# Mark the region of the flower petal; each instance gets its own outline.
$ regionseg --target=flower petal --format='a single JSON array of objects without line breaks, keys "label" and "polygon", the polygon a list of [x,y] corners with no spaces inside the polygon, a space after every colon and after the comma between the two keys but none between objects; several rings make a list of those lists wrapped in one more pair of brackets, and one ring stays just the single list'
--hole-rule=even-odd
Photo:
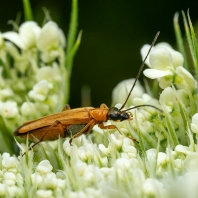
[{"label": "flower petal", "polygon": [[25,46],[18,33],[14,32],[10,32],[12,31],[8,32],[2,34],[5,39],[7,39],[12,42],[18,47],[22,49],[26,48],[25,47]]},{"label": "flower petal", "polygon": [[[113,104],[115,104],[119,103],[123,104],[126,99],[131,88],[135,80],[136,79],[128,79],[119,83],[114,89],[112,95],[113,100]],[[137,82],[133,90],[133,91],[130,96],[128,103],[129,104],[131,105],[132,100],[136,97],[141,97],[144,92],[144,90],[139,81],[137,81]]]},{"label": "flower petal", "polygon": [[164,70],[168,68],[173,67],[173,62],[171,52],[165,48],[157,48],[155,49],[154,49],[151,53],[149,57],[149,60],[151,68],[156,69]]},{"label": "flower petal", "polygon": [[172,72],[169,70],[165,70],[151,69],[147,69],[143,71],[144,75],[149,78],[154,79],[160,78],[168,75],[172,75]]},{"label": "flower petal", "polygon": [[190,153],[186,158],[184,162],[185,166],[188,171],[198,171],[198,153]]},{"label": "flower petal", "polygon": [[60,37],[60,32],[58,27],[57,24],[51,21],[49,21],[49,22],[45,24],[40,33],[38,36],[37,41],[37,47],[42,51],[46,51],[57,47],[60,40],[59,35]]},{"label": "flower petal", "polygon": [[179,66],[183,66],[184,59],[182,54],[174,50],[171,50],[171,52],[173,60],[173,66],[175,69]]},{"label": "flower petal", "polygon": [[169,44],[165,42],[161,42],[157,44],[156,43],[155,48],[161,48],[162,47],[167,49],[170,50],[172,49],[172,46]]},{"label": "flower petal", "polygon": [[[143,46],[140,51],[142,58],[142,60],[144,60],[150,48],[150,45],[147,44]],[[149,66],[150,67],[149,57],[148,57],[145,62],[145,64]]]},{"label": "flower petal", "polygon": [[29,21],[25,22],[21,25],[19,29],[19,33],[20,37],[24,44],[25,49],[27,49],[34,46],[36,43],[36,38],[38,34],[41,30],[41,29],[37,24],[37,23],[32,21]]},{"label": "flower petal", "polygon": [[198,88],[197,87],[197,83],[191,73],[187,71],[184,67],[180,66],[178,68],[177,66],[176,73],[182,76],[186,82],[188,86],[192,89]]}]

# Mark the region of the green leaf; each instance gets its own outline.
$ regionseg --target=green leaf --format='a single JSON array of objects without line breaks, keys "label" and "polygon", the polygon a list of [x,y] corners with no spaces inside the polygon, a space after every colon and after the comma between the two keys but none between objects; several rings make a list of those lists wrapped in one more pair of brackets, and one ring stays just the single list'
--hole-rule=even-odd
[{"label": "green leaf", "polygon": [[170,141],[170,143],[172,143],[173,148],[177,146],[179,143],[179,141],[176,134],[173,124],[171,120],[171,118],[167,111],[166,110],[165,106],[163,109],[165,117],[165,119],[167,127],[170,137],[170,139],[167,137]]},{"label": "green leaf", "polygon": [[184,46],[183,41],[183,40],[180,28],[178,21],[179,17],[179,13],[175,13],[174,18],[174,27],[176,39],[177,43],[178,49],[182,54],[184,58],[184,65],[183,65],[188,71],[189,69],[188,63],[187,61],[187,57]]},{"label": "green leaf", "polygon": [[13,154],[14,152],[14,144],[15,144],[13,140],[14,140],[10,133],[9,133],[7,128],[2,117],[0,115],[0,140],[1,138],[0,151],[1,153],[6,152],[10,152],[8,153]]},{"label": "green leaf", "polygon": [[72,0],[72,6],[71,17],[69,29],[67,41],[66,56],[66,68],[69,74],[70,77],[71,75],[72,66],[74,55],[72,55],[72,51],[75,41],[77,32],[78,18],[78,1],[76,0]]},{"label": "green leaf", "polygon": [[194,64],[197,77],[198,75],[198,45],[196,36],[191,20],[189,14],[189,10],[187,13],[188,21],[190,29],[191,38],[193,50],[194,60]]}]

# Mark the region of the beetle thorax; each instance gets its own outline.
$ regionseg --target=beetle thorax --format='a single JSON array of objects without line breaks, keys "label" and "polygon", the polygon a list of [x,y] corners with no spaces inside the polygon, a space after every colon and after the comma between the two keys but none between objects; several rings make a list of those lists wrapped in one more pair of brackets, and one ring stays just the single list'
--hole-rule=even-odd
[{"label": "beetle thorax", "polygon": [[91,117],[98,123],[104,122],[108,120],[107,118],[107,114],[109,109],[105,109],[97,108],[89,111]]}]

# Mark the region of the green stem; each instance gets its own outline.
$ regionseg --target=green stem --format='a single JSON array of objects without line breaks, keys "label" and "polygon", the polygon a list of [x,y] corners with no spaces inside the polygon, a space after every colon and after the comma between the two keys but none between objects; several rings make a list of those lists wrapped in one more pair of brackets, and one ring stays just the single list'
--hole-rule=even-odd
[{"label": "green stem", "polygon": [[168,113],[167,114],[166,108],[163,108],[163,109],[165,116],[167,126],[168,130],[169,133],[173,144],[173,147],[176,147],[179,143],[178,139],[173,126],[172,125],[171,120]]},{"label": "green stem", "polygon": [[24,12],[25,16],[25,20],[28,21],[33,20],[33,18],[31,6],[29,0],[23,0]]}]

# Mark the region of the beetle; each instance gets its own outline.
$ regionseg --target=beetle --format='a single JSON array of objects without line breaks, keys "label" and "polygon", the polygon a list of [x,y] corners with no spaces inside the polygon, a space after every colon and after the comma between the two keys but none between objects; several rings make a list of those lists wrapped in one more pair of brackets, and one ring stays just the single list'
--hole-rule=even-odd
[{"label": "beetle", "polygon": [[71,109],[69,105],[66,105],[62,112],[50,115],[34,120],[26,122],[21,126],[17,128],[14,132],[14,136],[19,136],[23,138],[27,138],[33,141],[38,140],[30,149],[31,149],[40,142],[48,140],[55,140],[60,137],[64,138],[72,135],[69,141],[70,145],[72,145],[72,140],[77,137],[83,134],[88,135],[93,127],[97,124],[102,129],[117,129],[121,133],[117,127],[113,124],[104,126],[104,122],[110,120],[120,122],[127,120],[133,120],[133,115],[129,110],[143,106],[149,106],[160,110],[156,107],[151,105],[141,105],[137,106],[124,110],[123,110],[142,71],[146,60],[159,35],[160,32],[158,32],[155,37],[149,50],[145,58],[142,63],[139,71],[137,75],[129,93],[123,105],[119,108],[115,107],[109,108],[104,104],[101,104],[99,108],[87,107]]}]

